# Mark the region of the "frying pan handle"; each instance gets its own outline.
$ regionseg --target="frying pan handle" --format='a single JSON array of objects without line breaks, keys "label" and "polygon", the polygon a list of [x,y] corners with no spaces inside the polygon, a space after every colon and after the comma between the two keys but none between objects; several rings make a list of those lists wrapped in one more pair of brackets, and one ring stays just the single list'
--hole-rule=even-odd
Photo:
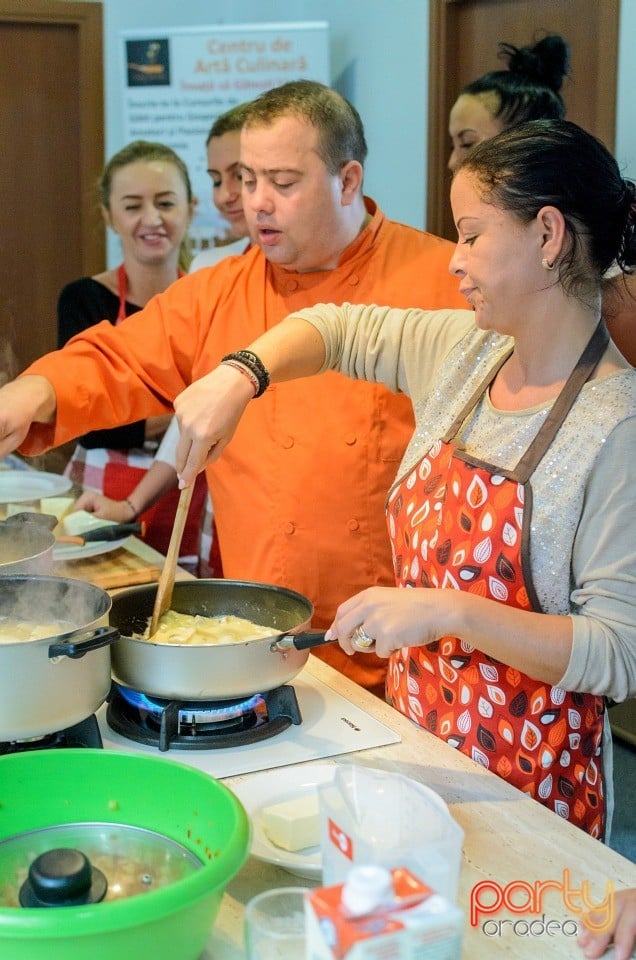
[{"label": "frying pan handle", "polygon": [[119,630],[113,627],[104,626],[96,629],[87,631],[82,628],[58,639],[49,646],[48,655],[50,660],[60,657],[67,657],[71,659],[79,659],[92,650],[107,646],[119,638]]},{"label": "frying pan handle", "polygon": [[325,641],[325,631],[309,631],[300,633],[283,635],[273,642],[271,646],[272,651],[277,651],[281,652],[293,647],[298,650],[305,650],[335,642],[334,640]]}]

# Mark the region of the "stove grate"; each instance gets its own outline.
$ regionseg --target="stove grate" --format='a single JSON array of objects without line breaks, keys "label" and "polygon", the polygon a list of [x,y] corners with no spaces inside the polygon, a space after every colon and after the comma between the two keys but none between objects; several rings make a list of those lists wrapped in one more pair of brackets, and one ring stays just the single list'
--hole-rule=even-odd
[{"label": "stove grate", "polygon": [[63,730],[39,737],[6,742],[0,742],[0,756],[37,750],[61,748],[102,748],[103,744],[96,715],[92,715],[87,718]]},{"label": "stove grate", "polygon": [[107,710],[107,724],[123,737],[140,743],[157,747],[162,753],[172,748],[190,750],[205,750],[235,747],[268,739],[282,732],[292,724],[298,725],[303,721],[294,688],[288,684],[244,700],[212,701],[208,702],[169,700],[150,697],[114,684]]}]

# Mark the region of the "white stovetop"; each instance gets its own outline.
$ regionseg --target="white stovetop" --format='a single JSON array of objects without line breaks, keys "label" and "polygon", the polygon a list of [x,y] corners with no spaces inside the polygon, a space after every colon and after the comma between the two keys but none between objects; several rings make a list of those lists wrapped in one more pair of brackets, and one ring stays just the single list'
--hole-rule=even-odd
[{"label": "white stovetop", "polygon": [[185,750],[171,749],[161,754],[156,747],[136,743],[114,732],[107,724],[105,704],[98,712],[97,716],[105,749],[115,749],[152,754],[184,763],[219,779],[344,754],[397,742],[402,738],[395,732],[347,700],[330,687],[305,671],[293,681],[303,722],[297,726],[292,725],[270,739],[243,746],[206,750]]}]

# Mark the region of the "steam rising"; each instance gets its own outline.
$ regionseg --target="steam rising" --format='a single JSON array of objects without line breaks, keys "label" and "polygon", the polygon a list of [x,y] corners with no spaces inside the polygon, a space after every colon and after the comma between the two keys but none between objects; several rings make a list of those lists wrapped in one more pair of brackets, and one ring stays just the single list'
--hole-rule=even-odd
[{"label": "steam rising", "polygon": [[58,577],[25,576],[0,576],[0,626],[3,619],[20,620],[31,623],[56,621],[65,621],[64,627],[69,631],[80,627],[89,626],[109,612],[111,603],[110,598],[102,589],[81,581]]},{"label": "steam rising", "polygon": [[[43,573],[49,570],[52,557],[52,550],[55,540],[53,534],[47,529],[32,523],[27,523],[8,525],[0,524],[0,574],[29,573]],[[13,565],[19,563],[20,567],[16,570]],[[7,570],[3,570],[7,566],[11,567]]]}]

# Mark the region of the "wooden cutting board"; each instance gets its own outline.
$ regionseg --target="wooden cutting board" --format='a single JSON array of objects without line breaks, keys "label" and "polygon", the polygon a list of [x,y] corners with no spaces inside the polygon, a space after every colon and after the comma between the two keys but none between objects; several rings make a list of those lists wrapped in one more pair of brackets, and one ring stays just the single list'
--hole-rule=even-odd
[{"label": "wooden cutting board", "polygon": [[104,589],[112,589],[147,583],[158,582],[161,568],[137,556],[125,548],[121,548],[93,557],[54,563],[54,574],[61,576],[88,581]]}]

